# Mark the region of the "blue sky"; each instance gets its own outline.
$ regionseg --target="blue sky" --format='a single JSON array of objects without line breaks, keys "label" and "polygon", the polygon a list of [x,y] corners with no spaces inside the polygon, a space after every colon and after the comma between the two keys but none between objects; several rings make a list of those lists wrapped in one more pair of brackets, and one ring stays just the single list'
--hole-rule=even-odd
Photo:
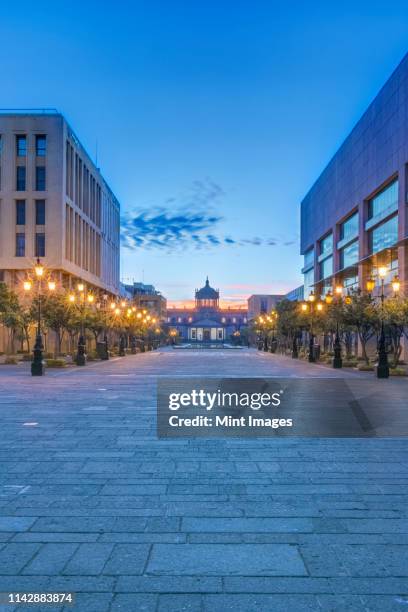
[{"label": "blue sky", "polygon": [[227,300],[241,299],[251,293],[283,292],[301,284],[299,246],[299,202],[393,69],[408,49],[408,4],[404,2],[281,2],[254,0],[138,1],[20,2],[3,4],[0,25],[3,53],[1,63],[1,107],[56,107],[63,112],[92,156],[98,142],[98,164],[122,204],[125,246],[121,259],[123,278],[153,283],[171,300],[189,299],[195,287],[203,285],[206,274]]}]

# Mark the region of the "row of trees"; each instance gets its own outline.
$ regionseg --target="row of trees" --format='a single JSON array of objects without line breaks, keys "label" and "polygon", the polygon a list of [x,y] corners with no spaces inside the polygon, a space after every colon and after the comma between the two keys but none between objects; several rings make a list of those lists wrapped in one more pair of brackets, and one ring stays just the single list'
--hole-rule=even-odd
[{"label": "row of trees", "polygon": [[392,297],[385,299],[383,304],[368,294],[357,291],[351,294],[346,300],[341,298],[333,300],[331,304],[322,303],[321,310],[314,309],[313,315],[309,308],[304,311],[299,303],[285,300],[277,304],[276,311],[277,315],[276,319],[269,317],[262,317],[262,323],[255,321],[255,327],[257,332],[264,335],[270,341],[275,337],[279,346],[284,350],[292,347],[294,338],[301,339],[305,333],[312,333],[317,336],[323,337],[324,349],[328,350],[332,348],[335,333],[338,325],[340,338],[343,345],[346,358],[351,359],[355,353],[358,339],[362,358],[369,364],[369,357],[367,347],[371,339],[378,338],[382,322],[384,323],[388,350],[392,357],[392,366],[396,366],[400,358],[402,349],[402,337],[408,337],[408,298],[402,297]]},{"label": "row of trees", "polygon": [[[100,304],[79,303],[70,303],[66,294],[57,293],[41,296],[41,315],[42,329],[47,351],[47,338],[49,331],[53,331],[55,340],[53,348],[56,355],[61,354],[64,340],[73,352],[81,327],[85,331],[88,341],[93,340],[95,345],[102,334],[106,332],[110,335],[112,340],[117,342],[120,335],[124,334],[128,337],[132,337],[147,343],[163,339],[163,332],[155,318],[145,311],[139,312],[128,305],[111,309],[107,306],[102,308]],[[19,299],[16,293],[7,287],[4,283],[0,283],[0,323],[8,330],[8,352],[14,353],[18,344],[20,350],[31,351],[31,339],[37,323],[38,303],[37,297],[31,300]]]}]

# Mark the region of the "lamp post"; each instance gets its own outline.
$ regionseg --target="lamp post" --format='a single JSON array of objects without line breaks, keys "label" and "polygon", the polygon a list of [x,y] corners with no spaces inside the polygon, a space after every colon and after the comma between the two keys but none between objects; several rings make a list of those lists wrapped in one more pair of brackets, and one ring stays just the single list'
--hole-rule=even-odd
[{"label": "lamp post", "polygon": [[[332,366],[334,369],[338,369],[342,368],[342,364],[341,345],[339,331],[339,324],[338,313],[336,313],[336,329],[335,340],[333,345],[334,355],[332,362]],[[337,285],[335,289],[336,296],[336,300],[338,304],[341,302],[342,293],[343,289],[341,285]],[[330,291],[325,297],[325,301],[329,306],[333,301],[333,296]]]},{"label": "lamp post", "polygon": [[[42,283],[44,276],[45,268],[38,257],[34,269],[34,273],[33,277],[37,288],[37,325],[36,338],[33,350],[33,359],[31,365],[31,372],[32,376],[41,376],[44,374],[43,359],[43,351],[44,347],[42,337],[41,325],[42,307]],[[26,280],[23,285],[25,291],[28,292],[32,289],[33,284],[31,280]],[[55,281],[49,280],[48,283],[48,288],[50,291],[54,291],[56,287]]]},{"label": "lamp post", "polygon": [[[378,364],[376,370],[377,378],[389,378],[389,368],[388,357],[386,349],[384,321],[384,303],[385,299],[384,286],[384,281],[388,271],[384,265],[378,268],[378,273],[381,283],[381,292],[380,296],[381,304],[381,327],[378,348]],[[400,282],[397,276],[395,276],[391,284],[395,294],[397,294],[400,288]],[[375,281],[371,277],[367,282],[367,290],[371,293],[375,286]]]},{"label": "lamp post", "polygon": [[323,303],[320,301],[316,302],[316,296],[312,290],[307,301],[302,303],[302,311],[310,315],[310,321],[309,348],[308,361],[315,364],[316,360],[314,349],[314,331],[313,327],[315,311],[321,312],[323,309]]},{"label": "lamp post", "polygon": [[[77,285],[79,310],[80,314],[80,334],[78,339],[77,352],[75,360],[77,366],[86,366],[86,345],[84,324],[85,308],[86,303],[90,304],[90,305],[94,303],[94,294],[86,292],[84,284],[80,281]],[[70,303],[75,304],[76,302],[76,296],[72,293],[69,297]]]},{"label": "lamp post", "polygon": [[297,359],[298,357],[298,353],[297,336],[297,332],[296,330],[293,337],[292,348],[292,353],[291,355],[292,359]]},{"label": "lamp post", "polygon": [[276,328],[276,324],[278,316],[278,313],[274,310],[272,310],[270,314],[267,318],[268,320],[272,325],[272,336],[270,346],[270,352],[275,354],[277,346],[277,341],[275,336]]},{"label": "lamp post", "polygon": [[107,305],[108,295],[104,293],[103,298],[104,321],[105,328],[104,329],[103,341],[104,343],[104,352],[102,356],[101,357],[102,360],[109,360],[109,354],[108,339],[107,330],[108,324],[107,326],[108,314],[108,307]]}]

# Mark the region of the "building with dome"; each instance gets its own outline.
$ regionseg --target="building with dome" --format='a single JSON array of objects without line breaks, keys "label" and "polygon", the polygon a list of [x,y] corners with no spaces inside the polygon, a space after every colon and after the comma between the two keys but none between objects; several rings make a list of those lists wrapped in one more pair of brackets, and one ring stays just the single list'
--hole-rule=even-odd
[{"label": "building with dome", "polygon": [[207,276],[205,284],[202,288],[195,291],[195,303],[194,308],[167,308],[167,320],[170,330],[176,331],[180,342],[221,344],[239,340],[241,329],[247,325],[247,310],[243,308],[221,308],[219,304],[219,290],[211,287]]}]

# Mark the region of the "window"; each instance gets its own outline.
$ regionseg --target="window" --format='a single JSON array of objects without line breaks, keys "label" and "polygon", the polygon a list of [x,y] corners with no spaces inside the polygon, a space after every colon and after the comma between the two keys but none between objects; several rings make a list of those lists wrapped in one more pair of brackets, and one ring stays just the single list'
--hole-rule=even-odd
[{"label": "window", "polygon": [[192,329],[191,332],[191,337],[192,339],[196,339],[196,329]]},{"label": "window", "polygon": [[324,238],[320,241],[320,255],[328,255],[332,253],[333,249],[333,235],[331,232],[329,235]]},{"label": "window", "polygon": [[359,246],[358,239],[347,246],[340,250],[340,268],[342,269],[350,266],[358,262],[359,254]]},{"label": "window", "polygon": [[325,279],[333,274],[333,257],[331,256],[323,260],[320,265],[320,279]]},{"label": "window", "polygon": [[25,234],[23,233],[17,233],[16,236],[16,257],[24,257],[25,255]]},{"label": "window", "polygon": [[46,136],[44,135],[37,135],[36,138],[36,156],[39,157],[45,157],[46,153]]},{"label": "window", "polygon": [[375,228],[369,232],[369,244],[370,254],[373,254],[393,245],[398,241],[398,215],[395,216]]},{"label": "window", "polygon": [[46,171],[44,166],[37,166],[36,169],[36,191],[45,191],[46,187]]},{"label": "window", "polygon": [[309,269],[304,275],[304,298],[307,299],[307,297],[311,294],[309,293],[313,290],[314,280],[314,268]]},{"label": "window", "polygon": [[45,234],[43,233],[36,233],[35,236],[35,257],[45,257]]},{"label": "window", "polygon": [[391,211],[398,209],[398,180],[396,180],[389,185],[368,202],[368,218],[370,219],[382,213],[387,210]]},{"label": "window", "polygon": [[16,138],[16,153],[17,157],[25,157],[27,153],[27,140],[25,135],[17,135]]},{"label": "window", "polygon": [[35,207],[36,225],[45,225],[45,200],[36,200],[35,203]]},{"label": "window", "polygon": [[19,191],[25,191],[26,189],[26,170],[25,166],[17,166],[16,173],[16,190]]},{"label": "window", "polygon": [[359,224],[358,213],[356,212],[345,221],[341,224],[340,231],[340,240],[347,239],[351,239],[358,236],[359,228]]},{"label": "window", "polygon": [[314,248],[310,248],[304,255],[304,267],[306,268],[314,265]]},{"label": "window", "polygon": [[25,219],[26,217],[26,204],[25,200],[17,200],[16,203],[16,225],[25,225],[26,221]]}]

